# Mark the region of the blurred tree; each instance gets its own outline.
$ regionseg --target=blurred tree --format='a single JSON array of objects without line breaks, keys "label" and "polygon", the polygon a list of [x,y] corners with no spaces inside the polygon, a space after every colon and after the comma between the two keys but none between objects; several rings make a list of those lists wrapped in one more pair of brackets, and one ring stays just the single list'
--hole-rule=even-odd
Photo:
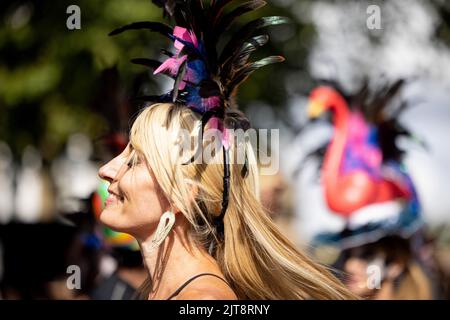
[{"label": "blurred tree", "polygon": [[[89,108],[93,96],[100,88],[100,72],[117,64],[122,81],[130,87],[134,76],[143,71],[141,67],[132,65],[128,60],[137,56],[157,56],[159,49],[168,45],[159,37],[147,32],[135,32],[123,37],[110,38],[106,35],[116,27],[132,21],[162,19],[161,11],[148,0],[113,0],[101,2],[93,2],[88,0],[48,2],[36,1],[27,1],[1,2],[0,7],[0,110],[0,139],[5,141],[11,146],[16,160],[28,144],[35,145],[42,151],[45,163],[54,158],[61,152],[68,137],[75,132],[82,132],[93,138],[107,131],[108,124],[104,117]],[[269,72],[274,73],[269,67],[253,84],[246,87],[242,96],[243,103],[256,97],[271,100],[276,104],[281,105],[283,95],[281,82],[282,72],[277,72],[277,76],[269,76]],[[81,10],[81,30],[69,30],[66,26],[66,19],[71,15],[66,13],[67,6],[77,4]],[[269,7],[264,14],[285,14],[287,10]],[[282,47],[272,48],[279,43],[275,42],[266,49],[272,52],[283,53]],[[283,29],[277,29],[276,33],[284,33]]]},{"label": "blurred tree", "polygon": [[58,155],[63,148],[68,136],[76,132],[83,132],[92,138],[97,136],[107,129],[105,119],[89,108],[92,96],[102,84],[99,80],[101,71],[119,62],[121,75],[125,84],[139,70],[124,60],[131,54],[143,51],[156,51],[158,47],[148,34],[136,34],[120,39],[111,39],[107,35],[115,26],[131,21],[158,18],[159,14],[147,1],[134,0],[130,1],[116,0],[102,2],[83,1],[74,2],[81,8],[81,30],[67,30],[66,19],[70,16],[65,11],[74,1],[42,2],[44,1],[19,1],[0,4],[0,125],[0,140],[5,140],[11,147],[17,159],[26,145],[36,145],[43,154],[44,160],[49,161]]},{"label": "blurred tree", "polygon": [[[6,141],[11,147],[17,160],[25,146],[32,144],[37,146],[43,154],[44,164],[54,158],[61,152],[68,137],[75,132],[82,132],[94,138],[109,130],[107,120],[89,107],[92,97],[102,84],[100,78],[101,71],[117,64],[121,80],[127,86],[126,91],[132,86],[132,79],[139,73],[146,71],[140,66],[133,65],[128,61],[135,57],[156,57],[161,49],[169,44],[160,37],[144,31],[131,32],[124,36],[111,38],[106,34],[117,27],[133,21],[163,19],[160,10],[148,0],[112,0],[97,2],[86,0],[47,2],[35,0],[0,2],[0,140]],[[265,56],[272,54],[281,54],[287,58],[284,64],[268,67],[253,75],[253,80],[244,83],[237,100],[244,110],[252,101],[258,100],[272,107],[279,116],[283,117],[285,101],[294,93],[307,93],[314,84],[307,71],[307,59],[316,36],[314,27],[305,17],[312,0],[273,0],[255,15],[281,15],[291,17],[292,24],[270,28],[271,42],[258,54]],[[432,0],[442,20],[435,36],[450,44],[450,14],[448,0]],[[68,30],[65,23],[70,14],[66,13],[67,6],[75,4],[81,8],[81,30]],[[161,92],[163,83],[153,89],[153,94]],[[250,14],[244,15],[243,20],[255,18]]]}]

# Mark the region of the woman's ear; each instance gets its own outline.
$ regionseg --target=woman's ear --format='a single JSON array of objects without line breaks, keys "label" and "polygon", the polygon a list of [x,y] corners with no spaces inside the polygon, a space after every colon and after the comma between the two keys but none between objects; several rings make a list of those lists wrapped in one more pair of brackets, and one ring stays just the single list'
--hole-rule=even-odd
[{"label": "woman's ear", "polygon": [[[190,201],[195,202],[199,191],[199,187],[193,183],[189,185],[189,192],[188,199],[186,200]],[[177,205],[173,204],[172,204],[168,210],[171,210],[175,215],[181,212],[181,210]]]}]

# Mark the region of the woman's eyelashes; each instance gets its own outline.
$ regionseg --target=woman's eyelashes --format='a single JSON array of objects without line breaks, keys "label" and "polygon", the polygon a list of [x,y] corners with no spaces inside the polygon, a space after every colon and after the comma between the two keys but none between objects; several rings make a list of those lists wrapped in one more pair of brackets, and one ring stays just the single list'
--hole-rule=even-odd
[{"label": "woman's eyelashes", "polygon": [[138,165],[140,161],[139,162],[139,157],[134,151],[133,154],[128,161],[127,164],[128,167],[131,168],[136,165]]},{"label": "woman's eyelashes", "polygon": [[133,156],[128,160],[127,165],[130,169],[132,167],[134,163],[133,162],[134,158],[133,160],[134,157]]},{"label": "woman's eyelashes", "polygon": [[135,157],[134,155],[128,160],[127,165],[130,169],[131,168],[135,165]]}]

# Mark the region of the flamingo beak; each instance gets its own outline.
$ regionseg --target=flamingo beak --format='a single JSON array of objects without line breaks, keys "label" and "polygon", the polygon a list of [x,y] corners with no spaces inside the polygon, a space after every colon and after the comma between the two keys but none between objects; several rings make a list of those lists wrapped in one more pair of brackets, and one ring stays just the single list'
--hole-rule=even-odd
[{"label": "flamingo beak", "polygon": [[317,101],[314,100],[310,100],[307,107],[307,114],[309,118],[313,119],[317,118],[323,113],[324,109],[323,105]]}]

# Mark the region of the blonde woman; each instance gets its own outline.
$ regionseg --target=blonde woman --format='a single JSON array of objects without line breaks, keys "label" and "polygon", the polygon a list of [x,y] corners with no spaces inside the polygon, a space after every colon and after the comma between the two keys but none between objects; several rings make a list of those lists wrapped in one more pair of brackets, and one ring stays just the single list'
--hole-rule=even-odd
[{"label": "blonde woman", "polygon": [[[123,152],[100,169],[99,175],[110,182],[107,205],[100,217],[101,221],[112,228],[133,235],[139,242],[150,277],[150,286],[146,296],[150,299],[166,299],[170,297],[178,299],[338,299],[355,298],[325,268],[315,263],[297,250],[278,230],[257,199],[257,168],[254,161],[249,161],[249,175],[244,179],[236,166],[231,165],[231,173],[229,204],[223,219],[224,237],[212,256],[208,251],[211,242],[216,241],[213,220],[221,211],[223,184],[223,164],[197,164],[181,165],[172,162],[178,152],[175,133],[182,129],[195,133],[200,119],[198,115],[184,106],[172,104],[157,104],[145,109],[136,120],[131,130],[130,143]],[[171,229],[157,248],[154,244],[155,234],[159,224]],[[174,214],[174,220],[165,221],[169,211]],[[204,210],[200,208],[199,203],[204,203]],[[194,276],[203,275],[189,282]]]},{"label": "blonde woman", "polygon": [[[174,51],[164,63],[136,58],[135,62],[155,68],[155,73],[162,73],[174,78],[174,89],[165,95],[146,99],[160,102],[144,109],[134,122],[130,135],[130,142],[123,152],[100,169],[99,176],[110,182],[108,200],[99,220],[113,229],[133,235],[139,242],[149,277],[143,291],[144,298],[151,299],[346,299],[355,297],[323,267],[315,263],[300,252],[279,231],[258,200],[257,168],[250,141],[236,143],[231,137],[231,129],[248,129],[249,124],[244,115],[236,110],[233,101],[237,86],[253,71],[264,65],[282,61],[282,57],[269,57],[253,63],[249,61],[250,52],[267,42],[267,36],[250,37],[255,29],[285,22],[282,17],[267,17],[249,23],[233,36],[220,55],[216,54],[217,40],[231,22],[229,15],[223,15],[224,6],[231,1],[213,1],[207,7],[200,1],[157,1],[178,24],[174,28],[155,22],[137,22],[113,31],[112,36],[128,29],[145,28],[162,33],[174,42]],[[206,149],[214,140],[202,137],[206,129],[220,133],[221,152],[213,152],[211,161],[198,161],[198,152]],[[200,141],[192,152],[191,162],[182,157],[184,143],[180,136],[187,132],[187,140]],[[243,148],[247,157],[243,163],[233,161]],[[253,1],[248,11],[265,5],[263,1]]]}]

